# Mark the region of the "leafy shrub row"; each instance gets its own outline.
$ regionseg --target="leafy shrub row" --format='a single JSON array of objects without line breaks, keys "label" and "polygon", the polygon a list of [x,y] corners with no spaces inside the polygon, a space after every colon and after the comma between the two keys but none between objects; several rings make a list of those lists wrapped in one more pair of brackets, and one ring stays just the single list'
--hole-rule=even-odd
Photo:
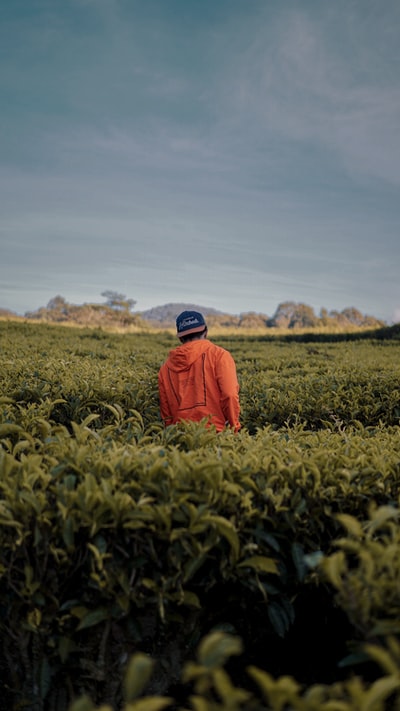
[{"label": "leafy shrub row", "polygon": [[165,429],[159,420],[156,384],[157,367],[175,341],[167,334],[157,339],[143,333],[134,337],[8,324],[2,330],[0,420],[0,684],[5,707],[65,711],[75,698],[75,711],[85,711],[99,703],[139,711],[170,707],[189,710],[273,708],[375,710],[397,704],[400,566],[399,509],[400,447],[397,349],[394,343],[300,344],[237,339],[224,343],[236,357],[242,391],[243,429],[237,436],[190,423]]},{"label": "leafy shrub row", "polygon": [[[400,420],[400,403],[398,341],[358,341],[318,344],[266,340],[220,337],[219,342],[231,351],[236,360],[241,391],[242,424],[251,434],[268,425],[278,428],[287,424],[302,423],[309,429],[329,428],[340,422],[345,426],[360,424],[366,427],[398,425]],[[157,372],[169,349],[176,345],[176,339],[171,335],[129,334],[124,336],[97,331],[89,332],[55,327],[0,323],[0,343],[2,347],[0,378],[1,392],[8,395],[23,408],[31,403],[54,403],[47,411],[50,420],[67,425],[70,421],[81,422],[90,414],[98,415],[97,427],[114,418],[106,405],[138,410],[147,425],[159,419],[157,384]]]}]

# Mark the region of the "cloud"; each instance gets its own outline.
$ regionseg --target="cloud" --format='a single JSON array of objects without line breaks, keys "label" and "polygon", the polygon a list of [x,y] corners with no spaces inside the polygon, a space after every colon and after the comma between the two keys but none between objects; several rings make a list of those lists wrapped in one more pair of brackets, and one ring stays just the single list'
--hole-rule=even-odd
[{"label": "cloud", "polygon": [[[400,114],[400,88],[397,75],[393,71],[393,33],[388,24],[393,18],[365,17],[361,38],[360,15],[353,16],[338,3],[324,16],[304,9],[284,12],[272,24],[257,18],[252,41],[232,63],[219,82],[225,84],[224,97],[228,130],[239,131],[248,125],[245,147],[267,147],[271,156],[270,142],[278,140],[280,149],[285,141],[290,141],[290,149],[297,158],[294,144],[305,144],[315,156],[316,144],[326,152],[328,160],[356,179],[382,179],[397,186],[400,180],[399,162],[400,144],[398,129]],[[395,21],[400,24],[400,10],[395,10]],[[391,45],[382,44],[389,33],[391,38]]]},{"label": "cloud", "polygon": [[157,1],[124,3],[117,0],[74,0],[59,7],[48,1],[40,3],[41,12],[17,16],[11,3],[4,41],[2,163],[0,173],[2,284],[19,283],[37,296],[39,285],[45,285],[40,306],[60,291],[70,301],[95,300],[104,288],[126,291],[142,308],[167,301],[194,299],[227,309],[273,311],[280,300],[292,299],[336,309],[352,305],[374,312],[377,299],[387,314],[397,302],[399,142],[398,23],[400,8],[389,0],[379,7],[371,0],[338,0],[334,3],[266,3],[260,0],[186,4]]}]

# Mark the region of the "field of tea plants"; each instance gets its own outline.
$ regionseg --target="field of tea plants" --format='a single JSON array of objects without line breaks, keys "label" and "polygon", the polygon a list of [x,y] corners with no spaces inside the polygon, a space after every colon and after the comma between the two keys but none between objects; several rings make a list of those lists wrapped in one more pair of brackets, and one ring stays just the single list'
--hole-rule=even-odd
[{"label": "field of tea plants", "polygon": [[115,334],[104,331],[3,320],[0,333],[0,709],[39,711],[155,711],[166,708],[182,711],[275,710],[375,711],[400,708],[400,338],[315,335],[254,336],[210,334],[211,339],[230,350],[236,361],[240,388],[242,430],[218,433],[202,424],[186,423],[164,429],[158,412],[157,371],[177,339],[168,332]]}]

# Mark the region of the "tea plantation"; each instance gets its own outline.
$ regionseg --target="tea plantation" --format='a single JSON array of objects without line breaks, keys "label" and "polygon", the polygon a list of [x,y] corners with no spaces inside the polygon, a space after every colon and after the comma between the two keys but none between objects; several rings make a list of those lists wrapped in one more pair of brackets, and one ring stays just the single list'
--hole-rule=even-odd
[{"label": "tea plantation", "polygon": [[254,336],[210,334],[211,339],[230,350],[236,361],[240,386],[242,430],[218,434],[201,422],[163,428],[158,409],[157,372],[177,338],[168,332],[115,334],[106,331],[2,321],[0,333],[0,709],[39,711],[157,711],[165,708],[180,711],[317,711],[377,711],[400,708],[400,342],[397,328],[371,334]]}]

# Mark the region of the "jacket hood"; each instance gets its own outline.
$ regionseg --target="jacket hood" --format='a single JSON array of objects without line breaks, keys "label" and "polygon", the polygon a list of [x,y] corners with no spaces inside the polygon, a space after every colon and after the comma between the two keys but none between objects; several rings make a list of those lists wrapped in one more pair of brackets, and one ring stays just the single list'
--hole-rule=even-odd
[{"label": "jacket hood", "polygon": [[177,372],[183,371],[189,369],[194,362],[198,359],[212,346],[211,342],[205,339],[200,339],[196,340],[193,340],[179,346],[170,352],[167,362],[168,367]]}]

